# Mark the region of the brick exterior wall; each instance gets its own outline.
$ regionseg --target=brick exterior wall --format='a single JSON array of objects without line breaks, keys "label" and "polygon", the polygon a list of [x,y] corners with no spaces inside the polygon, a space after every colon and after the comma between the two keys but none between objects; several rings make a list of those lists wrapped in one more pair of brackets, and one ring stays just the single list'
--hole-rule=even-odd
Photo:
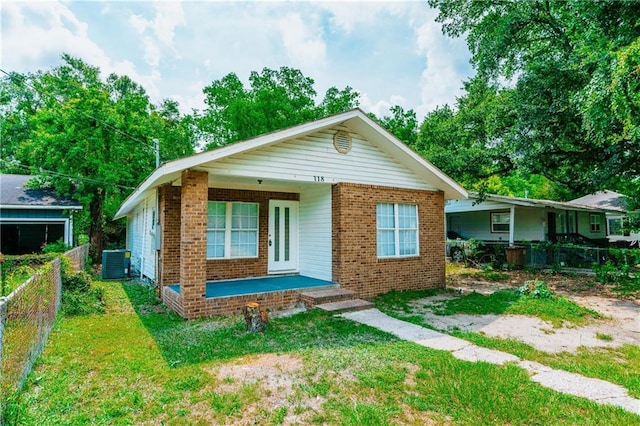
[{"label": "brick exterior wall", "polygon": [[180,294],[174,291],[168,287],[163,287],[161,291],[163,301],[169,308],[177,313],[182,317],[186,317],[183,309],[182,300]]},{"label": "brick exterior wall", "polygon": [[182,173],[180,233],[180,281],[183,316],[190,319],[206,316],[205,304],[206,272],[206,235],[208,206],[207,201],[208,173],[188,170]]},{"label": "brick exterior wall", "polygon": [[[407,190],[403,189],[345,183],[333,185],[332,191],[333,251],[333,280],[339,283],[340,287],[354,291],[361,297],[368,298],[393,290],[401,290],[435,288],[443,288],[445,284],[444,225],[444,193],[433,191]],[[418,209],[420,255],[415,257],[383,259],[377,259],[377,248],[376,204],[380,202],[416,204]]]},{"label": "brick exterior wall", "polygon": [[160,199],[159,203],[161,232],[161,246],[159,254],[159,263],[158,280],[161,289],[168,285],[179,283],[180,267],[180,214],[181,204],[180,195],[181,191],[179,187],[167,185],[159,188]]}]

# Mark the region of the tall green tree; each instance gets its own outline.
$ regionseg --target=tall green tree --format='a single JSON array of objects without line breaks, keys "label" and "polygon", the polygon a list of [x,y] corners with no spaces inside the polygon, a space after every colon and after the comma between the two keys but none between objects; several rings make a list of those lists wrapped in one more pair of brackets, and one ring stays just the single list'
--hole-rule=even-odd
[{"label": "tall green tree", "polygon": [[279,70],[264,68],[261,73],[253,71],[249,77],[249,87],[246,89],[236,74],[231,73],[204,88],[205,102],[207,106],[198,119],[198,126],[207,136],[207,148],[212,148],[302,123],[356,107],[359,95],[349,87],[342,90],[333,87],[328,90],[324,99],[316,106],[315,99],[317,94],[314,88],[314,80],[303,75],[300,70],[282,66]]},{"label": "tall green tree", "polygon": [[193,152],[193,140],[176,111],[177,104],[166,103],[158,110],[151,104],[144,89],[126,76],[109,75],[103,82],[99,68],[87,64],[81,60],[65,54],[62,58],[62,65],[49,71],[13,79],[17,84],[31,89],[39,101],[25,120],[28,129],[16,139],[15,159],[23,165],[28,165],[33,173],[39,174],[41,183],[52,186],[58,193],[71,194],[85,206],[84,214],[94,260],[98,261],[104,245],[105,225],[123,199],[155,166],[155,155],[151,139],[156,136],[162,141],[167,134],[165,147],[171,157]]},{"label": "tall green tree", "polygon": [[640,133],[638,129],[640,114],[638,92],[640,67],[640,9],[636,1],[528,0],[513,2],[490,2],[478,0],[429,0],[429,5],[440,11],[437,20],[442,23],[445,34],[454,37],[465,37],[472,54],[472,63],[480,76],[496,83],[506,80],[513,89],[515,121],[503,132],[520,165],[529,172],[541,174],[580,193],[604,189],[613,189],[637,198],[640,193]]},{"label": "tall green tree", "polygon": [[400,105],[395,105],[390,108],[391,116],[384,116],[380,119],[378,119],[374,116],[380,123],[384,127],[407,145],[413,148],[416,144],[418,135],[418,120],[415,112],[412,108],[406,111]]},{"label": "tall green tree", "polygon": [[16,157],[21,143],[29,138],[34,129],[32,119],[40,104],[38,94],[27,84],[34,77],[29,75],[25,76],[17,73],[11,73],[0,79],[0,168],[5,173],[20,173],[25,165],[21,164]]}]

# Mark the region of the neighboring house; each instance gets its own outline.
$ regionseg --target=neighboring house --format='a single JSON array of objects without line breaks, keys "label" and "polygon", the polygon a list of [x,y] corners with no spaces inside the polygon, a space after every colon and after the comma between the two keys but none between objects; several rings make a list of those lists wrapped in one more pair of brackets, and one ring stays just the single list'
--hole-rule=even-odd
[{"label": "neighboring house", "polygon": [[78,202],[70,198],[57,195],[53,190],[45,188],[41,189],[31,189],[26,186],[27,182],[35,176],[26,175],[0,174],[0,252],[7,254],[23,254],[39,252],[44,244],[56,242],[60,239],[72,246],[73,238],[73,212],[83,208]]},{"label": "neighboring house", "polygon": [[605,190],[584,196],[570,201],[573,204],[584,205],[599,208],[606,209],[607,229],[608,240],[616,243],[621,242],[629,244],[640,240],[640,233],[630,233],[626,228],[626,223],[629,212],[627,206],[626,196],[617,192]]},{"label": "neighboring house", "polygon": [[466,191],[441,171],[403,144],[359,109],[350,111],[166,163],[154,171],[122,204],[115,218],[127,217],[127,246],[139,274],[157,282],[164,302],[183,317],[190,318],[235,312],[251,301],[257,301],[265,308],[286,307],[298,302],[300,287],[338,285],[366,299],[391,290],[445,287],[444,228],[444,200],[466,197]]},{"label": "neighboring house", "polygon": [[564,239],[589,241],[598,244],[606,243],[606,220],[605,209],[571,203],[502,196],[486,194],[484,200],[478,203],[478,194],[470,194],[468,199],[449,201],[445,206],[447,231],[453,231],[465,237],[487,242],[506,243],[513,245],[517,242],[559,241]]}]

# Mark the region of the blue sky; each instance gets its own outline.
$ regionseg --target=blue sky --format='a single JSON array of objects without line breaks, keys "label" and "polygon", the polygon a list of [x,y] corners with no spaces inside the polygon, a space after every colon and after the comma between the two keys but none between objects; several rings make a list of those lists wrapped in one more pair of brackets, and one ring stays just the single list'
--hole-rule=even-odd
[{"label": "blue sky", "polygon": [[184,112],[204,108],[202,88],[232,72],[246,82],[251,71],[287,66],[299,69],[314,81],[320,99],[329,87],[352,87],[361,94],[361,108],[381,116],[387,114],[390,106],[397,104],[416,111],[420,119],[438,105],[453,104],[461,92],[462,82],[474,73],[468,61],[470,56],[464,40],[446,38],[435,20],[436,12],[428,8],[425,1],[325,2],[262,1],[258,2],[181,1],[43,1],[2,1],[0,6],[2,28],[0,66],[4,71],[31,72],[50,69],[60,64],[61,53],[68,53],[100,68],[104,77],[110,73],[129,76],[144,87],[153,102],[157,103],[166,98],[177,100]]}]

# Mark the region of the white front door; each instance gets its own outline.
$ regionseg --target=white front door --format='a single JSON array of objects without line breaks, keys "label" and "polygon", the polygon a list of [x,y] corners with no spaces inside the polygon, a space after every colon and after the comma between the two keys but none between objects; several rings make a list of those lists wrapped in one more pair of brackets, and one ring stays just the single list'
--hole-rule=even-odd
[{"label": "white front door", "polygon": [[268,267],[269,273],[298,272],[298,201],[269,200]]}]

